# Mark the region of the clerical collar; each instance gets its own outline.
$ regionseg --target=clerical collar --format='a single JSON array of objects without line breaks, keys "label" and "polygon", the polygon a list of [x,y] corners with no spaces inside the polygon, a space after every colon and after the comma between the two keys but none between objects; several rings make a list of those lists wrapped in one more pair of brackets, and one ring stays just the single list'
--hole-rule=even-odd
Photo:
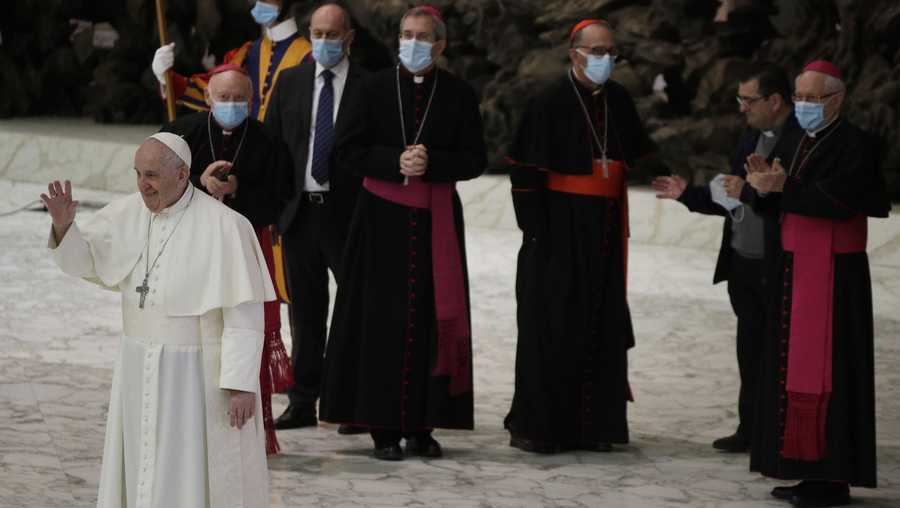
[{"label": "clerical collar", "polygon": [[272,42],[280,42],[292,36],[298,32],[298,28],[295,20],[292,15],[286,20],[274,26],[265,28],[266,35]]},{"label": "clerical collar", "polygon": [[162,216],[167,215],[174,214],[187,208],[187,207],[190,202],[193,195],[194,189],[193,185],[189,183],[178,201],[154,215]]},{"label": "clerical collar", "polygon": [[[223,148],[226,141],[231,141],[232,138],[228,137],[236,130],[242,130],[240,140],[231,161],[232,165],[236,161],[241,149],[248,130],[249,130],[248,124],[251,119],[247,118],[239,125],[231,131],[222,130],[223,138]],[[207,125],[210,153],[213,160],[218,160],[219,158],[215,151],[215,145],[212,133],[213,132],[212,123],[214,120],[214,115],[210,112],[208,114]]]},{"label": "clerical collar", "polygon": [[587,96],[594,96],[599,95],[603,93],[605,89],[605,85],[597,85],[593,83],[589,86],[580,80],[575,72],[574,68],[570,68],[569,72],[572,79],[576,84],[581,91]]},{"label": "clerical collar", "polygon": [[410,144],[408,137],[407,138],[406,126],[401,89],[401,71],[402,65],[398,64],[396,72],[396,86],[400,123],[403,143],[403,147],[418,144],[423,130],[428,118],[438,83],[438,74],[434,73],[428,73],[427,76],[433,75],[434,77],[429,98],[417,131],[414,138]]},{"label": "clerical collar", "polygon": [[837,125],[841,115],[837,115],[832,121],[825,125],[820,128],[813,131],[806,131],[807,136],[811,138],[815,138],[821,134],[826,134],[832,127]]},{"label": "clerical collar", "polygon": [[761,134],[768,139],[776,139],[780,137],[784,129],[784,127],[788,120],[786,120],[780,124],[769,130],[765,130],[761,131]]},{"label": "clerical collar", "polygon": [[420,85],[434,76],[434,75],[437,70],[437,65],[432,65],[425,73],[421,75],[417,75],[406,69],[406,67],[401,64],[399,66],[401,74],[402,75],[409,78],[415,83]]},{"label": "clerical collar", "polygon": [[[335,79],[342,77],[348,72],[349,66],[349,60],[347,56],[344,56],[340,62],[328,70],[332,72]],[[322,72],[327,69],[317,62],[316,67],[315,74],[317,78],[321,76]]]},{"label": "clerical collar", "polygon": [[216,123],[216,126],[220,129],[223,136],[228,136],[232,135],[236,132],[240,131],[246,127],[249,121],[249,117],[232,129],[228,130],[221,126],[218,122],[212,114],[212,121]]}]

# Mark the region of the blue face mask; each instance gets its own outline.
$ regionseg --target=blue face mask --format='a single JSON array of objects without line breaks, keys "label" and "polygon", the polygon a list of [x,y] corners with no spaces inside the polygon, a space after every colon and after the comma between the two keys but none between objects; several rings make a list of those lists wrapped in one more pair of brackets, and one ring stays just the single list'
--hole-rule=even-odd
[{"label": "blue face mask", "polygon": [[587,61],[584,71],[586,76],[593,82],[598,85],[602,85],[609,79],[614,67],[614,62],[609,54],[602,57],[591,55],[586,55]]},{"label": "blue face mask", "polygon": [[814,131],[821,127],[825,122],[825,103],[797,102],[794,105],[794,113],[800,127],[807,131]]},{"label": "blue face mask", "polygon": [[218,124],[223,128],[227,130],[233,129],[242,123],[248,117],[249,111],[248,102],[213,102],[212,112]]},{"label": "blue face mask", "polygon": [[432,64],[432,57],[431,53],[433,44],[428,42],[410,39],[400,41],[399,56],[400,60],[404,67],[411,72],[415,73],[427,68]]},{"label": "blue face mask", "polygon": [[312,39],[312,55],[314,60],[326,68],[330,68],[339,63],[343,56],[344,52],[342,40],[329,40],[321,39]]},{"label": "blue face mask", "polygon": [[251,12],[251,14],[256,22],[263,26],[269,26],[277,19],[279,12],[279,7],[274,5],[259,1],[257,1]]}]

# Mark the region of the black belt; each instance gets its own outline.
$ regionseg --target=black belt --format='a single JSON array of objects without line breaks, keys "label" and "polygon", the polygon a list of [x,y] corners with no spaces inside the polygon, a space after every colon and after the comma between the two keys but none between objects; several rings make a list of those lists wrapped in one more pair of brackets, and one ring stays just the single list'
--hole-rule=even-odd
[{"label": "black belt", "polygon": [[313,204],[322,205],[326,204],[328,192],[306,192],[304,195],[306,201]]}]

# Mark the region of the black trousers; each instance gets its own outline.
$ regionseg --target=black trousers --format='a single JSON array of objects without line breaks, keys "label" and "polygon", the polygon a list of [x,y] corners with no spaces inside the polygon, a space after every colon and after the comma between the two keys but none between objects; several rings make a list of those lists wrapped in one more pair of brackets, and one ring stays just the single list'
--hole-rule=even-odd
[{"label": "black trousers", "polygon": [[759,381],[760,362],[766,324],[765,279],[764,260],[751,259],[743,257],[733,250],[731,256],[731,268],[728,281],[728,292],[732,307],[737,317],[736,349],[740,378],[740,388],[738,405],[739,415],[739,425],[737,433],[749,442],[752,435],[752,428],[755,416],[755,407]]},{"label": "black trousers", "polygon": [[327,328],[329,297],[329,284],[328,269],[332,271],[336,281],[340,281],[340,270],[346,236],[347,225],[335,206],[326,193],[324,202],[318,203],[304,199],[291,226],[283,236],[291,304],[289,310],[292,339],[292,349],[291,353],[295,383],[288,393],[291,405],[306,410],[313,410],[320,393]]}]

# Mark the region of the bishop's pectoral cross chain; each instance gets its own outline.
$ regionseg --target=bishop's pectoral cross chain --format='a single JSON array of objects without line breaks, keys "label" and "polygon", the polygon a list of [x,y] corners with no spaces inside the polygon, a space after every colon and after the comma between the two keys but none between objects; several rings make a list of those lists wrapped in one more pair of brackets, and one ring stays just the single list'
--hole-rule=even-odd
[{"label": "bishop's pectoral cross chain", "polygon": [[602,144],[591,117],[591,115],[585,102],[572,76],[571,70],[568,74],[569,80],[571,83],[575,94],[578,99],[585,117],[588,126],[596,143],[598,148],[601,152],[603,174],[604,178],[609,178],[609,174],[607,154],[608,144],[608,125],[609,121],[607,97],[605,93],[603,98],[604,102],[603,140]]},{"label": "bishop's pectoral cross chain", "polygon": [[175,225],[158,252],[152,264],[151,265],[149,259],[150,251],[150,241],[152,226],[154,218],[152,214],[149,221],[146,247],[145,266],[145,276],[141,285],[136,287],[135,291],[140,294],[139,307],[141,309],[145,308],[146,298],[150,291],[150,288],[148,284],[149,276],[152,271],[156,266],[159,259],[170,240],[180,224],[187,212],[187,208],[191,204],[194,194],[193,186],[189,186],[191,193],[188,203]]}]

